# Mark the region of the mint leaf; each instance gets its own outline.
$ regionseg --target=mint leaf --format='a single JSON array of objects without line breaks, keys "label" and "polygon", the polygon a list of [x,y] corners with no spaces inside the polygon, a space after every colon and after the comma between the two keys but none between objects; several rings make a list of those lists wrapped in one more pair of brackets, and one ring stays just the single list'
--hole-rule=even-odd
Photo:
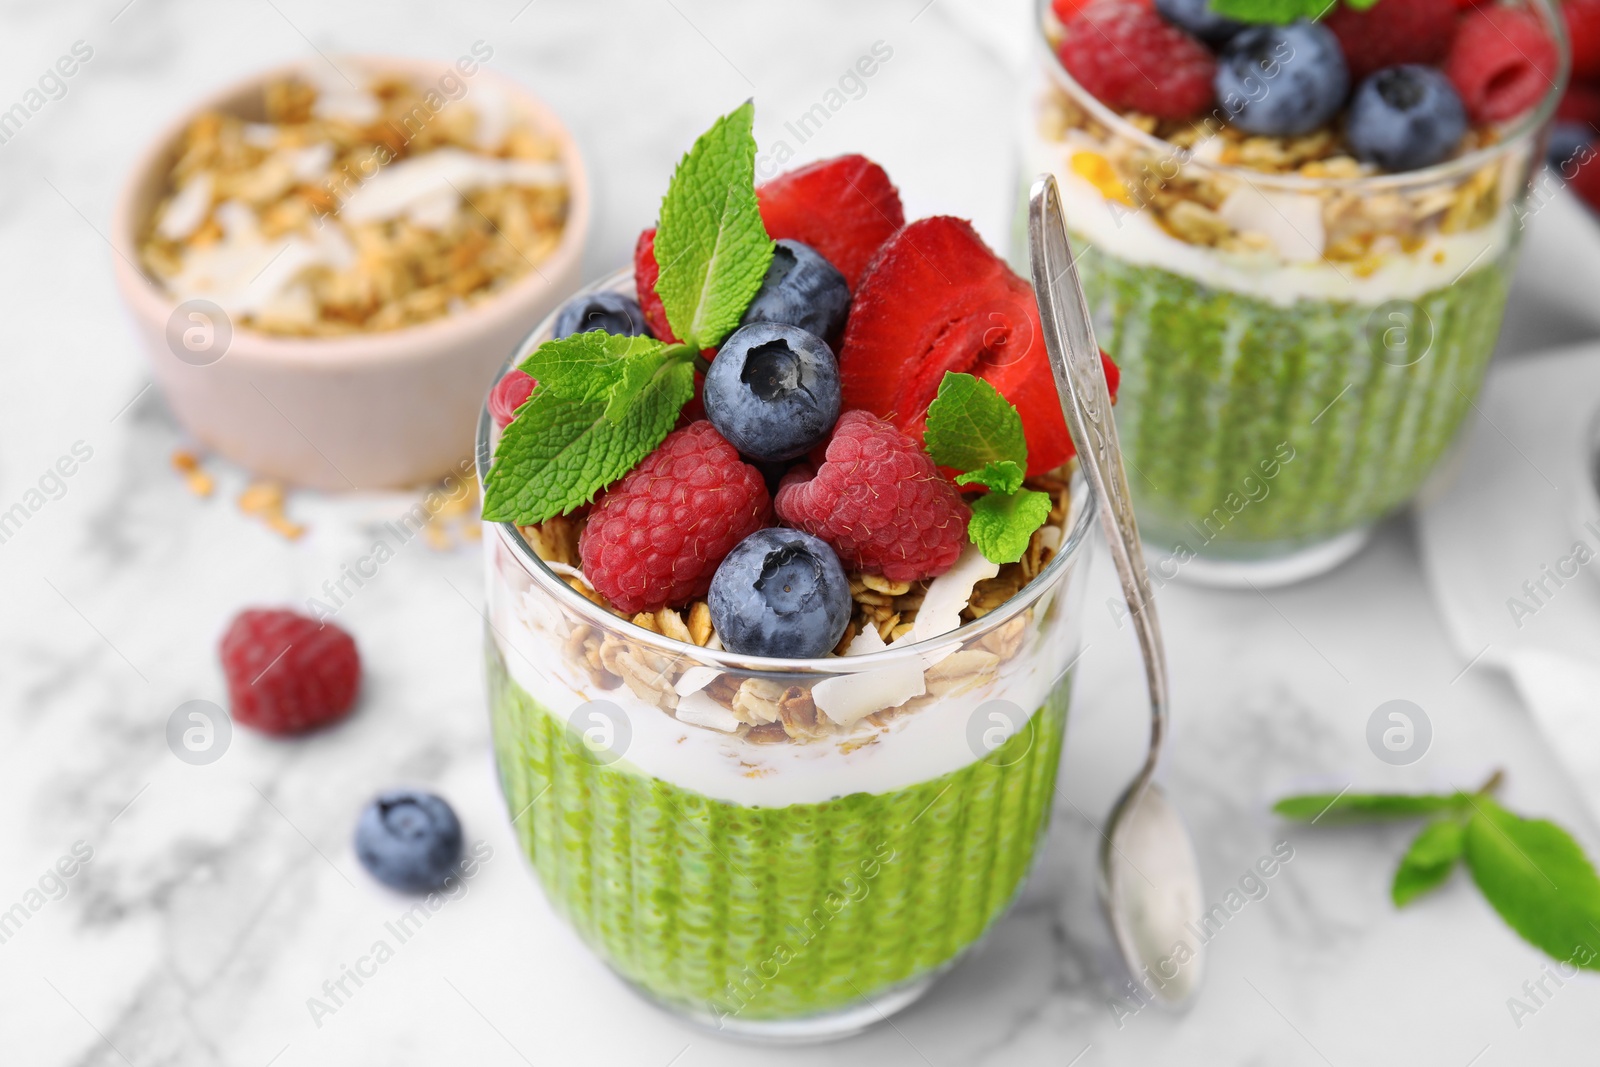
[{"label": "mint leaf", "polygon": [[537,380],[539,390],[564,399],[594,399],[605,396],[622,376],[628,360],[636,356],[648,356],[660,353],[664,347],[661,342],[648,337],[612,335],[599,331],[591,331],[544,342],[520,364],[519,368]]},{"label": "mint leaf", "polygon": [[1345,794],[1309,794],[1285,798],[1274,804],[1273,811],[1286,818],[1299,821],[1362,821],[1413,818],[1452,810],[1466,803],[1464,794]]},{"label": "mint leaf", "polygon": [[1023,468],[1011,460],[987,462],[981,470],[972,471],[958,476],[955,480],[958,485],[981,484],[995,492],[1008,494],[1016,492],[1022,486],[1025,474]]},{"label": "mint leaf", "polygon": [[970,538],[989,561],[1002,564],[1019,561],[1027,549],[1033,532],[1047,520],[1053,506],[1053,500],[1048,493],[1031,490],[1009,493],[990,492],[974,502],[968,530]]},{"label": "mint leaf", "polygon": [[1440,886],[1448,879],[1463,852],[1465,825],[1456,818],[1446,818],[1428,824],[1412,843],[1396,871],[1391,892],[1392,898],[1397,907],[1403,907],[1415,898]]},{"label": "mint leaf", "polygon": [[1465,834],[1465,859],[1475,881],[1496,912],[1523,938],[1557,960],[1570,960],[1594,970],[1600,966],[1600,879],[1577,843],[1563,829],[1545,820],[1525,819],[1505,810],[1489,796],[1476,796]]},{"label": "mint leaf", "polygon": [[662,203],[654,249],[660,272],[656,287],[672,330],[695,351],[715,346],[734,329],[762,283],[775,247],[762,222],[754,189],[753,103],[749,101],[717,122],[699,138],[678,165]]},{"label": "mint leaf", "polygon": [[[1210,9],[1217,14],[1240,21],[1251,23],[1287,24],[1302,18],[1314,20],[1323,17],[1336,6],[1339,0],[1211,0]],[[1366,4],[1353,4],[1350,6],[1369,6],[1377,0],[1367,0]]]},{"label": "mint leaf", "polygon": [[925,448],[937,464],[966,472],[978,471],[991,463],[1008,462],[1026,467],[1027,451],[1020,414],[991,384],[970,374],[946,371],[935,399],[928,408],[924,440]]},{"label": "mint leaf", "polygon": [[693,364],[659,345],[656,353],[634,353],[616,372],[613,389],[627,378],[628,399],[614,405],[608,397],[568,397],[542,383],[501,436],[486,483],[483,517],[490,521],[509,521],[521,525],[541,522],[591,501],[598,491],[624,475],[660,444],[673,427],[681,408],[693,396]]}]

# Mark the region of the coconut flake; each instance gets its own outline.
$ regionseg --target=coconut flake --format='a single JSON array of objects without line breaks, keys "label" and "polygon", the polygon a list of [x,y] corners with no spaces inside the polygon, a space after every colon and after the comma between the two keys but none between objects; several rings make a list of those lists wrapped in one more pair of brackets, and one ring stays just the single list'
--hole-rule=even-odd
[{"label": "coconut flake", "polygon": [[417,210],[425,220],[435,217],[438,203],[445,199],[454,207],[461,196],[477,189],[501,185],[528,186],[551,186],[563,183],[565,171],[560,163],[483,157],[455,148],[443,148],[391,164],[374,174],[351,195],[340,209],[340,217],[352,223],[389,220]]},{"label": "coconut flake", "polygon": [[890,664],[863,672],[834,676],[815,683],[812,689],[812,701],[830,720],[842,726],[852,726],[866,716],[878,711],[899,706],[926,692],[922,663],[917,659],[911,658],[902,662]]},{"label": "coconut flake", "polygon": [[157,228],[159,233],[164,239],[175,242],[183,241],[194,233],[204,221],[210,210],[214,186],[212,174],[208,171],[201,173],[185,184],[167,204]]},{"label": "coconut flake", "polygon": [[968,543],[950,570],[931,580],[911,630],[902,640],[911,641],[930,640],[959,628],[961,614],[970,601],[975,584],[998,575],[999,565],[985,558],[975,544]]},{"label": "coconut flake", "polygon": [[697,666],[686,669],[676,683],[675,690],[682,697],[686,697],[704,690],[722,673],[716,669],[706,666]]},{"label": "coconut flake", "polygon": [[675,712],[677,718],[683,722],[732,734],[739,728],[740,721],[734,714],[703,692],[696,691],[684,696],[679,702]]},{"label": "coconut flake", "polygon": [[1246,182],[1238,185],[1225,199],[1216,213],[1238,231],[1259,233],[1270,240],[1285,260],[1292,262],[1315,262],[1321,260],[1326,238],[1322,215],[1322,199],[1311,195],[1277,191],[1265,192]]}]

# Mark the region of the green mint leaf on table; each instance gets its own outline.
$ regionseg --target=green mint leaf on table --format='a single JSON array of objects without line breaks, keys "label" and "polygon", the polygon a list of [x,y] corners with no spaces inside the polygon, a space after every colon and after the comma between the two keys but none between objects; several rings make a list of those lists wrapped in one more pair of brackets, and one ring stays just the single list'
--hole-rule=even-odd
[{"label": "green mint leaf on table", "polygon": [[656,286],[672,330],[696,351],[716,346],[735,327],[761,285],[775,247],[762,222],[754,186],[753,103],[748,102],[718,121],[700,137],[678,165],[662,203],[654,253],[661,270]]},{"label": "green mint leaf on table", "polygon": [[989,461],[980,469],[960,475],[954,480],[961,485],[980,484],[998,493],[1008,494],[1017,492],[1023,484],[1025,473],[1022,467],[1012,460]]},{"label": "green mint leaf on table", "polygon": [[1442,885],[1450,876],[1463,853],[1465,825],[1456,818],[1446,818],[1428,824],[1413,842],[1396,870],[1391,892],[1395,906],[1404,906],[1414,899]]},{"label": "green mint leaf on table", "polygon": [[1577,843],[1566,831],[1548,821],[1522,818],[1506,810],[1488,796],[1475,797],[1465,832],[1465,859],[1476,884],[1500,916],[1523,938],[1557,960],[1571,960],[1590,969],[1600,969],[1600,878]]},{"label": "green mint leaf on table", "polygon": [[1455,810],[1465,803],[1464,794],[1346,794],[1311,794],[1285,798],[1274,804],[1273,811],[1283,817],[1298,821],[1363,821],[1411,818]]},{"label": "green mint leaf on table", "polygon": [[[1210,9],[1217,14],[1248,23],[1288,24],[1302,18],[1314,20],[1322,17],[1335,7],[1340,0],[1211,0]],[[1369,6],[1373,0],[1365,4],[1355,3],[1350,6]]]},{"label": "green mint leaf on table", "polygon": [[1027,549],[1033,534],[1048,518],[1054,502],[1048,493],[1031,490],[1023,490],[1009,493],[991,492],[973,502],[968,536],[987,559],[996,563],[1007,563],[1019,561]]},{"label": "green mint leaf on table", "polygon": [[543,380],[501,436],[487,480],[483,516],[490,521],[508,521],[523,525],[542,522],[593,500],[596,493],[631,470],[667,436],[693,392],[692,351],[682,346],[664,347],[657,344],[655,352],[639,351],[618,360],[619,366],[600,370],[597,374],[614,374],[611,387],[600,397],[562,396],[558,389],[547,388]]},{"label": "green mint leaf on table", "polygon": [[970,374],[947,371],[928,410],[924,438],[925,448],[935,463],[964,472],[956,478],[957,485],[983,484],[990,491],[973,503],[968,537],[989,561],[997,563],[1017,562],[1025,553],[1034,531],[1047,521],[1054,503],[1048,493],[1022,489],[1028,453],[1020,413],[989,383]]},{"label": "green mint leaf on table", "polygon": [[1027,451],[1020,414],[991,384],[970,374],[947,372],[941,381],[937,396],[929,406],[924,440],[926,450],[938,465],[966,472],[978,471],[991,463],[1008,461],[1025,467]]}]

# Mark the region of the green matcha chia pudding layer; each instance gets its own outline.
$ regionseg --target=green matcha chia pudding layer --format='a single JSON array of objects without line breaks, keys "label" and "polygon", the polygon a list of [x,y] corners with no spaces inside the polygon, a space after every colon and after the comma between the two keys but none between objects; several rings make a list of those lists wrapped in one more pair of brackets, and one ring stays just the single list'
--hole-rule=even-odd
[{"label": "green matcha chia pudding layer", "polygon": [[[571,568],[539,558],[558,553],[547,531],[485,524],[490,615],[486,640],[493,735],[501,782],[517,836],[553,906],[618,974],[651,998],[721,1030],[769,1036],[840,1032],[861,1027],[909,1001],[994,925],[1021,889],[1049,820],[1079,634],[1080,563],[1093,510],[1080,486],[1073,513],[1043,537],[1060,545],[1035,577],[991,612],[929,640],[823,659],[761,662],[665,636],[689,622],[665,610],[641,626],[616,617],[580,594]],[[972,581],[997,569],[978,558],[929,583],[922,611],[964,610],[1005,574]]]},{"label": "green matcha chia pudding layer", "polygon": [[[1481,263],[1450,285],[1380,308],[1351,302],[1298,300],[1281,306],[1154,267],[1130,264],[1089,246],[1078,265],[1096,320],[1097,335],[1123,367],[1120,417],[1123,447],[1137,472],[1133,484],[1145,538],[1180,562],[1184,548],[1198,555],[1259,555],[1265,550],[1287,551],[1372,522],[1408,500],[1445,453],[1481,384],[1492,352],[1510,280],[1509,252]],[[1408,345],[1397,338],[1411,329],[1423,335]]]},{"label": "green matcha chia pudding layer", "polygon": [[[1435,67],[1395,67],[1373,73],[1341,34],[1363,15],[1342,7],[1328,22],[1250,30],[1229,41],[1175,46],[1216,55],[1216,95],[1161,114],[1173,99],[1099,85],[1093,93],[1073,72],[1095,80],[1078,37],[1093,39],[1102,13],[1056,17],[1073,6],[1039,4],[1040,85],[1024,137],[1025,171],[1056,174],[1098,340],[1122,371],[1117,417],[1136,509],[1158,579],[1184,572],[1202,581],[1291,580],[1324,570],[1359,548],[1370,525],[1411,499],[1448,451],[1482,384],[1497,338],[1546,123],[1561,93],[1560,20],[1545,0],[1494,5],[1495,17],[1546,27],[1549,69],[1500,112],[1469,96],[1456,139],[1418,157],[1421,133],[1388,157],[1364,139],[1375,95],[1396,80],[1452,89]],[[1341,61],[1311,55],[1328,42],[1346,52],[1348,88],[1329,97],[1323,117],[1289,130],[1273,95],[1300,93],[1309,82],[1272,79],[1296,63],[1339,69]],[[1225,94],[1229,68],[1262,43],[1281,45],[1280,60],[1251,70],[1265,93]]]}]

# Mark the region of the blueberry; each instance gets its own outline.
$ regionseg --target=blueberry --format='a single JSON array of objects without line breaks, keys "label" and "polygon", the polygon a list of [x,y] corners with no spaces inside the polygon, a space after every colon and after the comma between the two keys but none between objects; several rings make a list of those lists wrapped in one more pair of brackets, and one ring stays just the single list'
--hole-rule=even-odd
[{"label": "blueberry", "polygon": [[827,437],[839,414],[842,399],[836,357],[824,341],[800,327],[774,323],[757,323],[738,328],[723,344],[706,375],[703,396],[707,416],[719,433],[745,455],[759,461],[780,461],[799,457]]},{"label": "blueberry", "polygon": [[557,315],[554,330],[554,337],[559,339],[576,333],[600,330],[610,334],[628,336],[649,336],[649,331],[639,304],[629,296],[609,291],[598,291],[573,297],[562,306]]},{"label": "blueberry", "polygon": [[1583,123],[1566,120],[1558,120],[1550,128],[1545,158],[1550,168],[1563,177],[1569,177],[1576,169],[1570,165],[1573,159],[1592,145],[1595,139],[1594,129]]},{"label": "blueberry", "polygon": [[1391,171],[1407,171],[1429,166],[1447,157],[1460,142],[1467,129],[1466,111],[1450,80],[1437,69],[1419,65],[1402,65],[1379,70],[1363,80],[1355,91],[1346,118],[1346,138],[1356,158]]},{"label": "blueberry", "polygon": [[1301,20],[1285,26],[1253,25],[1237,33],[1221,51],[1214,82],[1215,94],[1234,125],[1249,133],[1272,136],[1295,136],[1307,133],[1331,121],[1343,104],[1349,85],[1348,70],[1337,38],[1325,25]]},{"label": "blueberry", "polygon": [[437,795],[413,790],[392,790],[379,795],[362,811],[356,828],[355,843],[359,860],[378,881],[400,891],[423,893],[438,889],[455,871],[462,852],[462,827],[449,805]]},{"label": "blueberry", "polygon": [[1219,47],[1245,28],[1245,24],[1216,14],[1211,7],[1210,0],[1155,0],[1155,8],[1167,21],[1187,31],[1213,47]]},{"label": "blueberry", "polygon": [[742,324],[761,322],[781,323],[796,326],[829,341],[836,340],[845,322],[850,302],[850,292],[844,276],[828,261],[809,246],[786,238],[776,242],[773,257],[759,290],[744,313]]},{"label": "blueberry", "polygon": [[712,622],[726,649],[741,654],[791,658],[812,658],[824,655],[838,645],[854,609],[847,577],[834,551],[818,538],[795,529],[771,528],[757,531],[738,543],[716,570],[707,596]]}]

